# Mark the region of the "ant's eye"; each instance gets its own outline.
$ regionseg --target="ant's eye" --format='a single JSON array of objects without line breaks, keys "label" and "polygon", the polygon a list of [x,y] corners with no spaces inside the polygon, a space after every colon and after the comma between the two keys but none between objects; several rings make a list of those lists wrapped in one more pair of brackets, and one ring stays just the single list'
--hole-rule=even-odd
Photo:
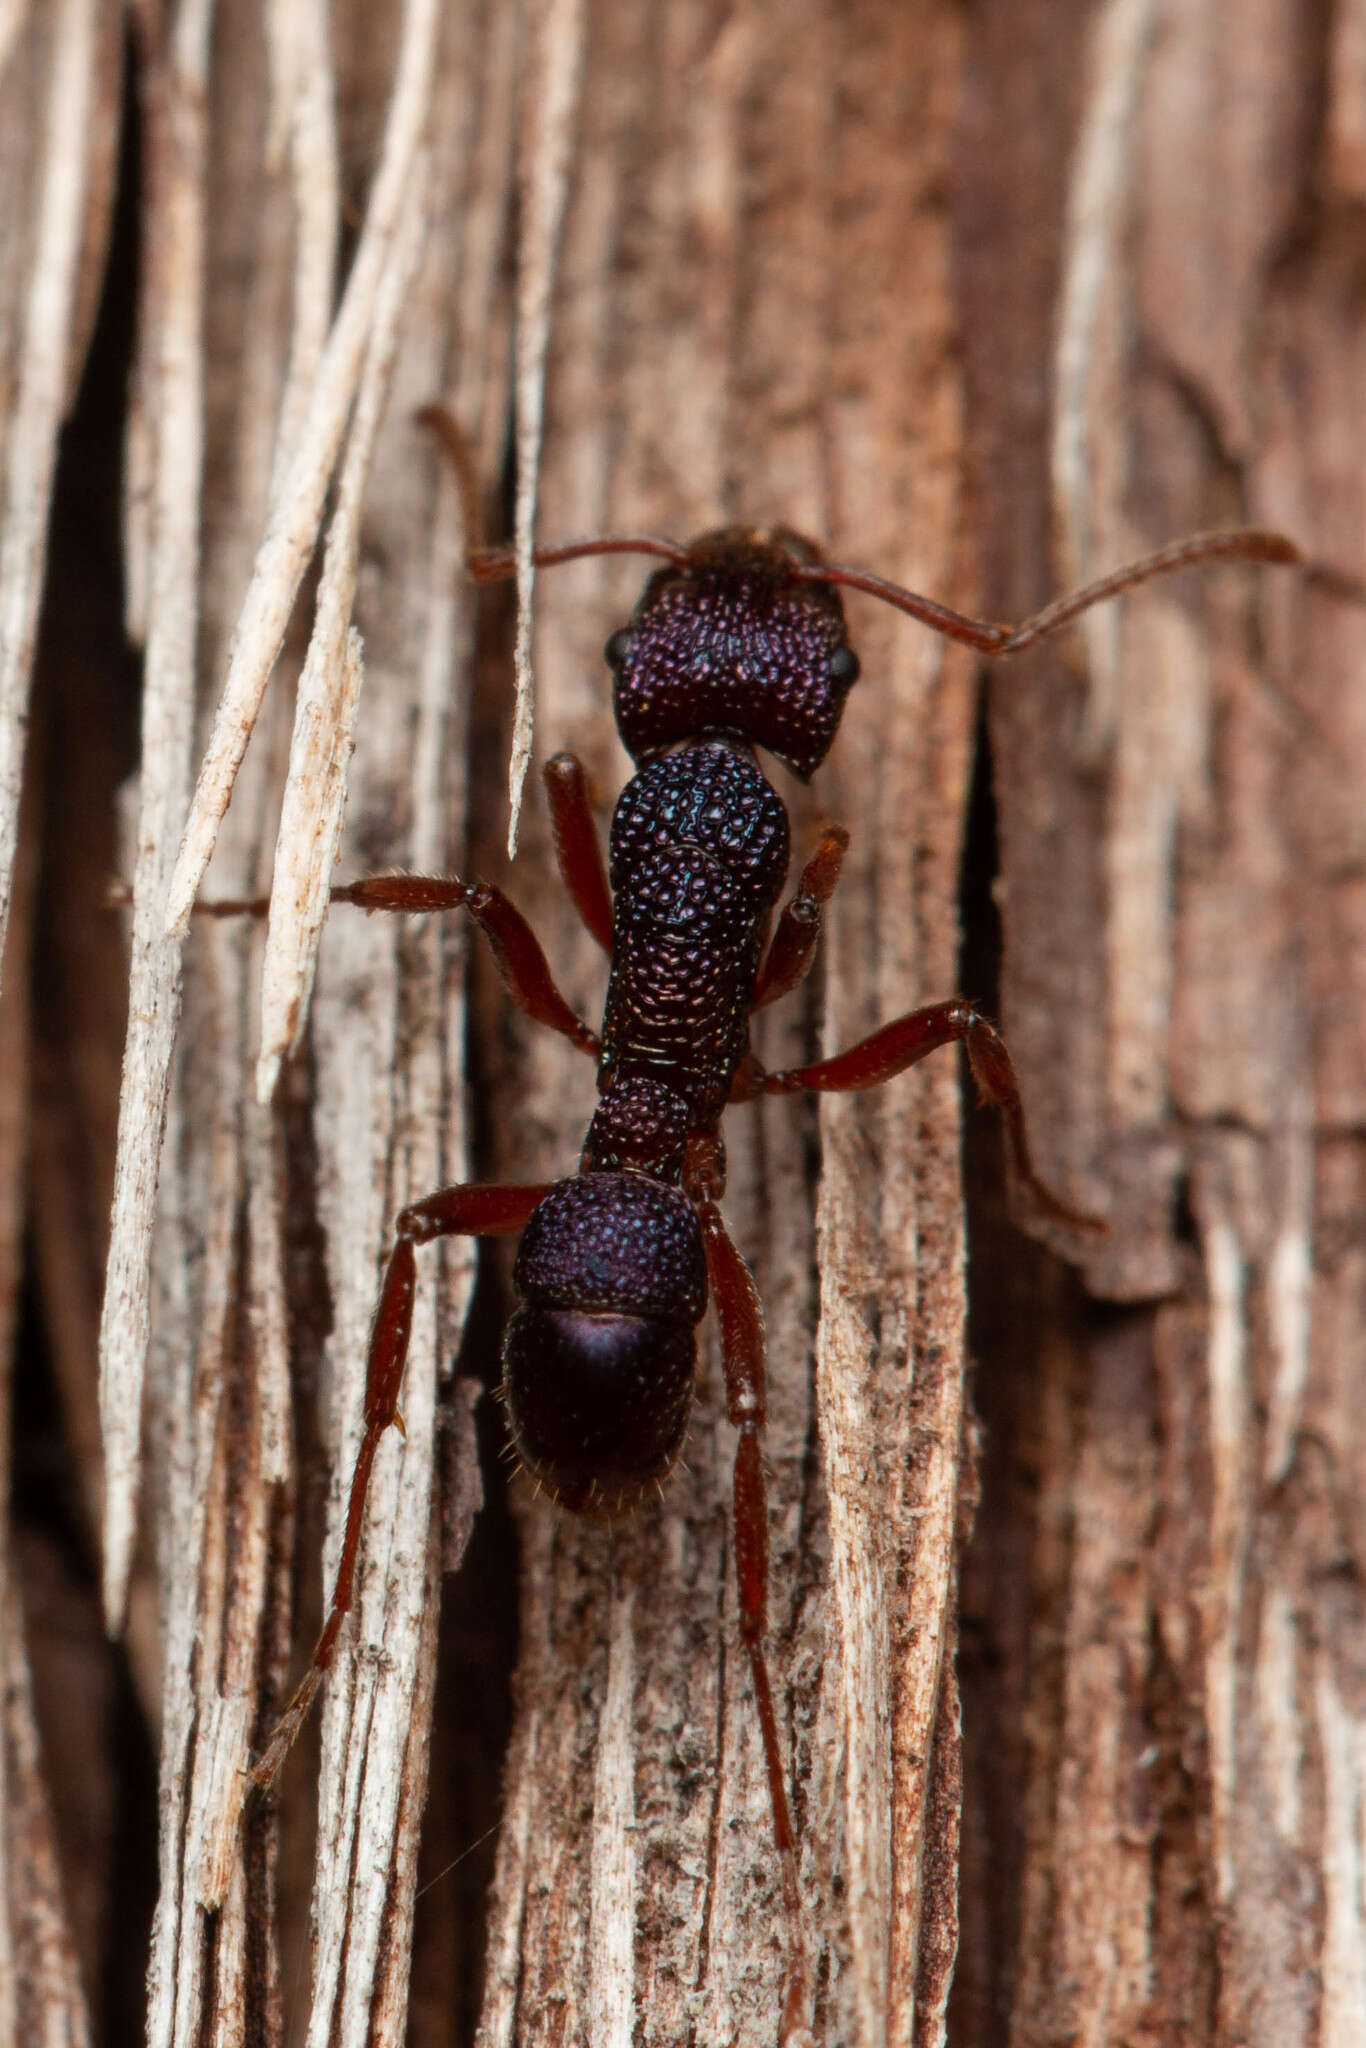
[{"label": "ant's eye", "polygon": [[830,680],[836,685],[843,688],[851,687],[860,675],[860,663],[857,654],[846,645],[835,649],[830,658],[829,667]]},{"label": "ant's eye", "polygon": [[622,668],[629,657],[634,637],[629,628],[622,628],[613,633],[606,643],[604,653],[605,661],[614,672]]}]

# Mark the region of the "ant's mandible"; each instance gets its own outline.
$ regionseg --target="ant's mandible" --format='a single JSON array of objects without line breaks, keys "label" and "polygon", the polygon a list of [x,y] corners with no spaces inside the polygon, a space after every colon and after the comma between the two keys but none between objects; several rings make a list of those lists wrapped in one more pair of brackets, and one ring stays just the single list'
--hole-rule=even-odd
[{"label": "ant's mandible", "polygon": [[[559,868],[578,913],[611,960],[602,1031],[595,1034],[565,1002],[530,926],[497,888],[453,877],[375,876],[334,889],[331,900],[400,913],[466,909],[486,938],[512,1001],[597,1061],[599,1099],[575,1174],[552,1185],[453,1185],[400,1212],[370,1339],[364,1421],[332,1600],[308,1669],[251,1775],[263,1787],[274,1779],[333,1660],[352,1597],[370,1473],[383,1432],[396,1421],[410,1333],[418,1247],[441,1237],[521,1234],[502,1360],[507,1427],[520,1465],[564,1508],[601,1519],[627,1514],[673,1467],[686,1436],[695,1374],[695,1331],[710,1302],[718,1318],[728,1420],[735,1426],[734,1523],[740,1626],[757,1700],[788,1928],[788,1963],[780,2042],[795,2034],[809,2001],[793,1824],[765,1650],[769,1534],[760,1441],[765,1418],[765,1344],[758,1292],[720,1214],[726,1162],[718,1125],[728,1104],[770,1094],[871,1089],[949,1043],[962,1042],[981,1092],[1001,1113],[1018,1177],[1042,1212],[1079,1231],[1104,1228],[1053,1194],[1034,1172],[1017,1078],[1002,1038],[960,998],[904,1014],[836,1057],[768,1073],[748,1046],[750,1014],[795,988],[809,969],[849,836],[828,824],[772,929],[791,854],[788,813],[754,757],[760,746],[807,781],[828,753],[860,665],[847,640],[840,586],[870,594],[988,657],[1008,656],[1051,636],[1092,606],[1163,574],[1216,561],[1300,562],[1299,551],[1283,536],[1251,528],[1194,536],[1127,566],[1010,628],[970,618],[878,578],[825,561],[815,544],[786,529],[723,528],[681,547],[654,538],[618,536],[535,550],[538,567],[606,552],[659,557],[630,623],[606,642],[618,731],[637,769],[616,803],[605,869],[579,761],[561,753],[544,770]],[[460,468],[470,534],[478,497],[462,437],[435,407],[423,417],[441,433]],[[511,553],[472,546],[467,567],[477,583],[507,579],[516,569]],[[264,912],[256,900],[200,906],[217,914]]]}]

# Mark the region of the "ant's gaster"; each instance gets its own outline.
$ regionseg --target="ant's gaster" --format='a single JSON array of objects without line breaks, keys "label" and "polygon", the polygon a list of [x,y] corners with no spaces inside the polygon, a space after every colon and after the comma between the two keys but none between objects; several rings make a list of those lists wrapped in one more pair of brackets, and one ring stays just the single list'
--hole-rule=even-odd
[{"label": "ant's gaster", "polygon": [[[517,1300],[503,1340],[503,1387],[510,1438],[521,1465],[562,1507],[595,1517],[624,1515],[670,1471],[685,1441],[695,1373],[695,1331],[710,1302],[718,1318],[728,1419],[735,1426],[734,1519],[740,1626],[758,1706],[787,1921],[788,1963],[780,2042],[797,2032],[810,2005],[793,1824],[765,1650],[769,1534],[760,1441],[765,1418],[765,1349],[759,1296],[721,1216],[726,1160],[718,1126],[728,1104],[769,1094],[873,1088],[948,1043],[962,1042],[981,1093],[1001,1111],[1018,1178],[1041,1211],[1080,1232],[1104,1228],[1052,1193],[1033,1170],[1016,1076],[1003,1040],[966,1000],[953,999],[902,1015],[835,1058],[768,1073],[748,1046],[750,1013],[794,989],[809,969],[849,836],[828,824],[773,925],[791,854],[788,813],[755,759],[760,746],[806,781],[826,758],[860,665],[847,640],[840,585],[865,591],[990,657],[1014,653],[1056,632],[1087,608],[1161,574],[1219,560],[1298,562],[1292,543],[1256,529],[1195,536],[1126,567],[1011,628],[969,618],[872,576],[825,562],[816,545],[785,529],[729,528],[681,547],[648,537],[615,537],[536,551],[539,567],[607,551],[660,557],[630,622],[606,642],[617,727],[637,769],[616,803],[605,870],[579,761],[561,753],[545,769],[558,865],[579,915],[611,960],[602,1032],[594,1033],[564,1001],[531,928],[497,888],[451,877],[373,876],[333,890],[333,900],[396,913],[466,909],[488,941],[511,1000],[597,1060],[599,1098],[575,1175],[552,1185],[461,1185],[438,1190],[400,1212],[371,1335],[364,1420],[334,1591],[308,1670],[252,1773],[258,1785],[272,1782],[332,1661],[353,1592],[369,1477],[381,1435],[398,1418],[419,1247],[442,1236],[522,1234],[513,1274]],[[427,413],[459,463],[469,515],[478,502],[462,440],[444,413]],[[480,583],[515,573],[509,553],[472,547],[469,570]],[[216,913],[264,911],[256,901],[201,906]]]}]

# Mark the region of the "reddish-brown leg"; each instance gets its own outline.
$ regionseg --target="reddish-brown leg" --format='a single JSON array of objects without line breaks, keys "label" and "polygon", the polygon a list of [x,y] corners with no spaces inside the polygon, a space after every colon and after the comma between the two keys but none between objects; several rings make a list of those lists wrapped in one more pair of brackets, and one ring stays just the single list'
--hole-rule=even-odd
[{"label": "reddish-brown leg", "polygon": [[352,1477],[342,1547],[331,1603],[308,1668],[250,1775],[263,1789],[273,1782],[333,1661],[338,1636],[352,1601],[368,1488],[374,1458],[385,1430],[399,1419],[398,1401],[409,1345],[416,1274],[415,1248],[438,1238],[457,1235],[501,1235],[519,1232],[549,1190],[549,1184],[525,1185],[466,1184],[444,1188],[403,1209],[396,1220],[394,1245],[386,1270],[371,1335],[367,1373],[363,1435]]},{"label": "reddish-brown leg", "polygon": [[750,1009],[760,1009],[795,988],[807,974],[820,936],[823,908],[837,885],[850,834],[843,827],[831,824],[825,827],[815,852],[804,866],[794,896],[784,908],[755,981]]},{"label": "reddish-brown leg", "polygon": [[[596,1060],[600,1052],[600,1037],[578,1017],[558,989],[543,950],[523,914],[495,887],[450,876],[395,875],[369,876],[330,890],[330,901],[355,905],[364,910],[408,914],[439,913],[456,909],[466,909],[486,938],[507,992],[514,1004],[534,1021],[554,1029]],[[269,897],[205,900],[194,904],[196,915],[265,917],[269,909]],[[119,902],[119,895],[111,891],[111,901]]]},{"label": "reddish-brown leg", "polygon": [[778,2048],[804,2023],[808,1990],[795,1841],[775,1709],[763,1642],[767,1624],[768,1522],[760,1436],[766,1413],[765,1352],[762,1312],[755,1284],[727,1231],[715,1198],[715,1172],[689,1179],[703,1234],[711,1298],[719,1322],[728,1416],[739,1432],[734,1469],[734,1536],[741,1636],[747,1651],[758,1707],[788,1927],[788,1969]]},{"label": "reddish-brown leg", "polygon": [[877,1086],[948,1043],[962,1042],[983,1097],[1000,1111],[1005,1123],[1007,1138],[1019,1177],[1043,1212],[1075,1229],[1099,1232],[1107,1228],[1102,1221],[1079,1210],[1055,1194],[1038,1175],[1033,1163],[1017,1076],[1005,1044],[992,1027],[965,1001],[957,999],[905,1014],[838,1056],[800,1068],[766,1074],[750,1054],[737,1077],[735,1099],[749,1099],[769,1093],[857,1091]]},{"label": "reddish-brown leg", "polygon": [[560,752],[546,764],[544,773],[557,861],[564,884],[586,928],[609,955],[613,945],[613,911],[611,894],[596,825],[588,797],[586,777],[581,762],[570,752]]}]

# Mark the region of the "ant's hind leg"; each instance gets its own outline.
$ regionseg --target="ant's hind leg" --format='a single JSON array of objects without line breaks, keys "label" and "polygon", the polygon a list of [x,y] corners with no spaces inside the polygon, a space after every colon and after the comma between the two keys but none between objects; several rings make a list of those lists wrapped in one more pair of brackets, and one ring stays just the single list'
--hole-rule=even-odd
[{"label": "ant's hind leg", "polygon": [[322,1681],[331,1666],[343,1621],[351,1606],[370,1475],[381,1438],[391,1424],[401,1424],[398,1401],[409,1345],[416,1274],[415,1247],[442,1237],[500,1235],[519,1232],[549,1191],[549,1185],[500,1185],[464,1184],[442,1189],[405,1208],[396,1219],[394,1245],[387,1266],[371,1333],[364,1412],[365,1426],[352,1477],[340,1559],[329,1609],[307,1670],[250,1774],[262,1789],[272,1784],[300,1729]]},{"label": "ant's hind leg", "polygon": [[703,1234],[711,1299],[719,1321],[728,1418],[738,1430],[734,1469],[734,1534],[740,1629],[750,1665],[758,1708],[788,1928],[788,1963],[779,2048],[803,2025],[809,1999],[794,1829],[763,1638],[767,1623],[768,1563],[768,1518],[760,1439],[766,1412],[765,1352],[762,1313],[754,1282],[727,1231],[713,1196],[694,1187],[692,1191]]},{"label": "ant's hind leg", "polygon": [[586,776],[581,762],[571,752],[561,752],[546,763],[544,773],[557,861],[564,884],[587,930],[609,955],[613,945],[613,916],[612,899],[597,829],[588,798]]},{"label": "ant's hind leg", "polygon": [[751,1058],[743,1069],[744,1099],[809,1090],[820,1092],[859,1091],[879,1085],[943,1046],[961,1041],[984,1100],[997,1107],[1005,1123],[1007,1139],[1019,1178],[1043,1213],[1074,1229],[1102,1233],[1106,1224],[1057,1196],[1039,1176],[1033,1164],[1018,1079],[1005,1044],[996,1031],[967,1002],[957,999],[905,1014],[837,1056],[799,1068],[764,1074]]},{"label": "ant's hind leg", "polygon": [[837,885],[850,834],[841,825],[826,825],[815,851],[803,867],[794,896],[783,909],[755,982],[750,1009],[762,1008],[795,988],[807,974],[821,933],[823,908]]}]

